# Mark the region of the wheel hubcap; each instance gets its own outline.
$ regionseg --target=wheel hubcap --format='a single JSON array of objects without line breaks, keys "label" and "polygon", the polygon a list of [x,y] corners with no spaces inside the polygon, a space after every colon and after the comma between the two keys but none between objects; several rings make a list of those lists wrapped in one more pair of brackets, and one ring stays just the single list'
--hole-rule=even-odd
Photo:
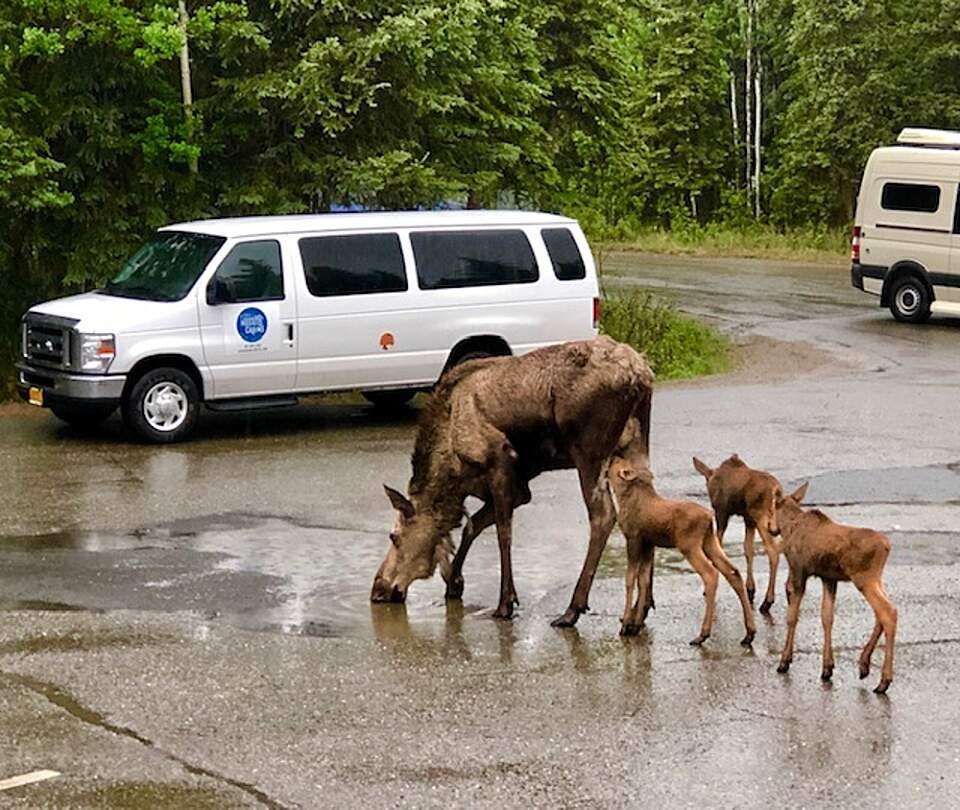
[{"label": "wheel hubcap", "polygon": [[898,309],[905,315],[913,315],[919,310],[921,298],[919,292],[916,288],[908,286],[909,287],[903,287],[897,292],[896,301]]},{"label": "wheel hubcap", "polygon": [[188,408],[188,399],[184,390],[176,383],[169,381],[163,381],[150,388],[144,400],[143,410],[146,421],[153,429],[163,432],[169,432],[179,427],[186,419]]}]

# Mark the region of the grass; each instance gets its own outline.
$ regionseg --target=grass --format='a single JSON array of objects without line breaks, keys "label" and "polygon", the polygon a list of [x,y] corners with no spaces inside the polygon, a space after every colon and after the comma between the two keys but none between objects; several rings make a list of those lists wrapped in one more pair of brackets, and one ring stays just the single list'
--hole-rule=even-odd
[{"label": "grass", "polygon": [[648,293],[637,290],[605,296],[600,325],[601,332],[644,352],[659,380],[682,379],[728,371],[732,364],[732,346],[727,338],[706,324],[682,314],[673,305],[658,300]]},{"label": "grass", "polygon": [[599,241],[597,246],[602,250],[631,250],[657,253],[711,256],[724,256],[788,260],[840,265],[849,262],[849,234],[846,228],[815,227],[795,228],[781,231],[771,225],[749,224],[741,227],[724,225],[696,226],[670,231],[646,227],[631,231],[622,231]]}]

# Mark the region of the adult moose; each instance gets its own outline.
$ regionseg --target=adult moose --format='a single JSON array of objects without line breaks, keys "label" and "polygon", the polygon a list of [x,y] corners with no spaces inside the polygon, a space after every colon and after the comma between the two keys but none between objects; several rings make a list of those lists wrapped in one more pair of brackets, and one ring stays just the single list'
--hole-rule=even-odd
[{"label": "adult moose", "polygon": [[[571,627],[588,607],[589,591],[607,539],[617,518],[604,473],[607,463],[615,452],[640,464],[648,463],[653,375],[642,354],[605,336],[591,340],[555,345],[515,357],[474,360],[456,367],[443,376],[422,414],[412,459],[413,470],[406,497],[390,487],[384,487],[398,514],[389,549],[375,577],[371,594],[372,601],[403,601],[411,581],[432,576],[438,565],[446,582],[448,597],[457,598],[462,592],[462,565],[471,543],[484,527],[496,523],[501,563],[500,597],[494,617],[510,619],[517,601],[511,565],[512,517],[514,509],[530,500],[529,481],[543,471],[576,467],[590,522],[589,548],[568,609],[552,624]],[[480,497],[486,504],[467,522],[460,548],[452,561],[451,531],[462,523],[466,496]]]}]

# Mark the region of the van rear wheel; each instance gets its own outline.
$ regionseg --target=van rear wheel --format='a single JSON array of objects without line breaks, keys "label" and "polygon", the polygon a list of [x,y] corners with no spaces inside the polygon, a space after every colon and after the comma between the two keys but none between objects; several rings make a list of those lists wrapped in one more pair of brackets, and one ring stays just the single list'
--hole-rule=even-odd
[{"label": "van rear wheel", "polygon": [[930,316],[931,297],[926,286],[921,279],[916,276],[911,275],[903,277],[895,282],[890,292],[889,305],[890,310],[895,319],[901,322],[916,323],[925,322]]}]

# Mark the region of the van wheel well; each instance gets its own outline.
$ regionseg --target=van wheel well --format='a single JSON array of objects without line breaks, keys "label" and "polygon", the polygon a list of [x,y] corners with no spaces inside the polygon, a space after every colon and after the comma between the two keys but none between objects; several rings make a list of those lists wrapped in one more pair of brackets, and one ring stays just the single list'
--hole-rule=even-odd
[{"label": "van wheel well", "polygon": [[202,377],[194,362],[188,357],[181,355],[155,355],[138,361],[128,374],[123,393],[124,399],[131,389],[144,374],[158,368],[175,368],[181,370],[192,378],[198,389],[201,401],[204,401],[204,389]]},{"label": "van wheel well", "polygon": [[935,300],[934,292],[927,276],[925,269],[920,265],[913,262],[905,262],[894,265],[886,275],[881,293],[881,306],[890,306],[890,294],[900,279],[910,275],[916,277],[925,285],[931,301]]},{"label": "van wheel well", "polygon": [[454,366],[469,354],[483,354],[489,356],[509,356],[513,353],[506,341],[501,337],[493,335],[486,335],[482,336],[474,336],[460,341],[452,350],[444,367],[444,371]]}]

